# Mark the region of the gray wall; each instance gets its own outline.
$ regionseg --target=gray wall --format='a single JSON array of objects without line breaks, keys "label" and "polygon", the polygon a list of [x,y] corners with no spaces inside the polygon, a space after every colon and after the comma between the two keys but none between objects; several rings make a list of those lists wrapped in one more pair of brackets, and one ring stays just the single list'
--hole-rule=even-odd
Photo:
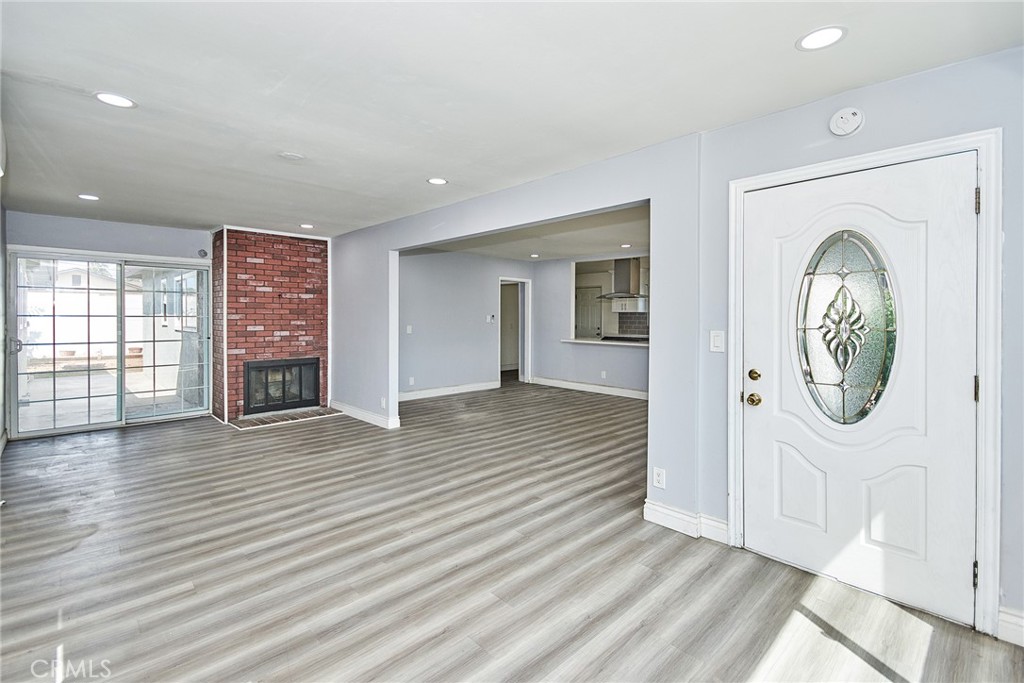
[{"label": "gray wall", "polygon": [[[730,180],[996,127],[1003,127],[1004,196],[1003,413],[1002,581],[1006,604],[1016,608],[1024,606],[1024,512],[1021,489],[1024,478],[1024,392],[1021,380],[1024,375],[1024,328],[1024,241],[1022,199],[1022,123],[1024,119],[1022,83],[1022,50],[1016,49],[852,91],[801,107],[705,134],[701,144],[700,217],[700,336],[706,341],[709,329],[726,329],[728,310],[728,185]],[[708,352],[706,343],[700,344],[700,398],[699,473],[700,511],[725,519],[727,502],[726,355]],[[864,110],[864,129],[849,139],[838,139],[829,133],[826,125],[833,111],[852,104]]]},{"label": "gray wall", "polygon": [[391,252],[616,206],[650,201],[651,260],[651,290],[672,293],[671,299],[652,300],[650,364],[660,370],[649,379],[649,464],[667,469],[669,488],[651,492],[652,498],[681,509],[696,510],[696,452],[697,414],[695,393],[678,389],[697,385],[698,257],[697,233],[698,135],[682,138],[520,186],[334,238],[332,279],[337,292],[359,294],[334,297],[332,376],[336,401],[388,418],[397,418],[399,318],[397,285],[398,259]]},{"label": "gray wall", "polygon": [[[485,323],[485,316],[498,313],[500,302],[499,277],[532,279],[533,321],[533,375],[537,377],[645,391],[648,387],[648,350],[643,347],[629,348],[566,343],[561,340],[571,337],[570,317],[574,287],[571,277],[571,262],[566,260],[533,263],[456,253],[400,255],[399,259],[399,392],[499,381],[499,325]],[[409,386],[408,377],[415,377],[415,385]],[[406,329],[411,323],[414,334],[407,334]],[[604,369],[608,378],[599,377]]]},{"label": "gray wall", "polygon": [[[399,261],[399,362],[400,392],[499,381],[499,326],[497,322],[500,305],[499,277],[532,278],[532,264],[460,253],[431,254],[400,256]],[[485,316],[494,314],[496,323],[486,323]],[[406,334],[407,325],[413,325],[413,335]],[[407,379],[415,376],[415,386],[409,386]]]},{"label": "gray wall", "polygon": [[[560,340],[572,338],[571,313],[574,305],[575,285],[572,276],[571,261],[561,260],[535,263],[534,296],[534,376],[643,391],[648,391],[648,349],[644,347],[601,346],[594,344],[567,343]],[[606,373],[606,379],[599,376],[603,369]]]},{"label": "gray wall", "polygon": [[[649,466],[666,468],[666,489],[648,489],[649,499],[684,510],[726,517],[726,358],[706,351],[708,330],[727,328],[728,180],[993,127],[1004,127],[1004,309],[1002,575],[1003,605],[1019,610],[1024,604],[1024,511],[1020,489],[1024,478],[1024,401],[1022,396],[1024,315],[1024,237],[1022,233],[1022,52],[1020,48],[854,91],[707,134],[689,136],[496,193],[336,238],[334,280],[339,292],[361,292],[359,297],[336,297],[334,387],[341,400],[372,412],[381,412],[377,401],[398,386],[397,360],[391,361],[387,340],[397,340],[397,292],[389,313],[389,250],[411,247],[647,199],[651,202],[651,247],[652,301],[649,388]],[[853,138],[838,140],[827,133],[827,119],[837,108],[852,104],[864,109],[866,127]],[[393,402],[384,414],[397,416]]]},{"label": "gray wall", "polygon": [[14,212],[9,212],[7,217],[8,223],[8,242],[13,245],[94,251],[167,258],[200,258],[197,250],[204,249],[209,253],[212,249],[212,235],[208,231],[112,222]]}]

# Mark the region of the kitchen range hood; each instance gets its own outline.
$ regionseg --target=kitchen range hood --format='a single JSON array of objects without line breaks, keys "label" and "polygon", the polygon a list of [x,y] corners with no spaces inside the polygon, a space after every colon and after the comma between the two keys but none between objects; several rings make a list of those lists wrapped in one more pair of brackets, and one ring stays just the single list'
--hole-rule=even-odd
[{"label": "kitchen range hood", "polygon": [[640,292],[640,259],[636,258],[614,259],[613,287],[612,291],[601,295],[597,298],[605,300],[628,299],[647,299],[648,295]]}]

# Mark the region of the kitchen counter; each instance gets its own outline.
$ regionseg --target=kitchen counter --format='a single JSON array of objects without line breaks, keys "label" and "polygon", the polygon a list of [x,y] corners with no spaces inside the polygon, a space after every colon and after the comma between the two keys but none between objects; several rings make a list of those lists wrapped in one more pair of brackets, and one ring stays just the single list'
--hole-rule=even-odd
[{"label": "kitchen counter", "polygon": [[649,339],[646,337],[630,337],[624,335],[611,338],[599,339],[562,339],[561,342],[566,343],[606,346],[638,347],[645,348],[649,348]]}]

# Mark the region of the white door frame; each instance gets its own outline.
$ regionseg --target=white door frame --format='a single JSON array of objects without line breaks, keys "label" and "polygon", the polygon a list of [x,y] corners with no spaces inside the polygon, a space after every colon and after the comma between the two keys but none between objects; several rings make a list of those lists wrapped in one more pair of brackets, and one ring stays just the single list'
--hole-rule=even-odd
[{"label": "white door frame", "polygon": [[976,151],[978,155],[978,185],[981,189],[981,209],[978,218],[977,363],[980,391],[977,407],[977,435],[976,556],[978,564],[978,583],[975,595],[975,629],[993,635],[997,633],[999,614],[1001,439],[1001,406],[1002,160],[1002,128],[997,128],[741,179],[730,182],[730,237],[728,356],[728,535],[730,545],[743,546],[743,412],[739,402],[743,385],[743,261],[744,193],[767,188],[956,153]]},{"label": "white door frame", "polygon": [[[532,352],[532,280],[525,278],[507,277],[501,276],[498,283],[499,289],[499,304],[500,302],[500,287],[504,284],[519,284],[520,301],[519,299],[519,308],[520,324],[519,328],[520,342],[519,381],[527,383],[533,383]],[[498,310],[498,367],[501,367],[501,335],[500,304]]]},{"label": "white door frame", "polygon": [[9,244],[5,255],[7,272],[6,317],[2,324],[6,325],[8,344],[3,350],[6,355],[5,372],[6,389],[4,416],[7,436],[11,440],[52,436],[116,428],[130,425],[186,419],[212,414],[212,362],[206,363],[207,410],[129,421],[124,414],[123,405],[124,392],[123,377],[123,277],[121,277],[118,291],[118,341],[121,384],[119,396],[122,402],[122,415],[120,420],[98,425],[82,425],[66,429],[36,430],[24,436],[19,432],[15,413],[18,405],[18,367],[10,346],[17,330],[17,259],[22,258],[85,260],[107,261],[119,264],[122,268],[126,265],[156,266],[160,267],[177,266],[205,271],[207,275],[206,297],[208,310],[208,326],[206,344],[206,357],[212,359],[212,265],[210,259],[179,257],[167,258],[111,252]]}]

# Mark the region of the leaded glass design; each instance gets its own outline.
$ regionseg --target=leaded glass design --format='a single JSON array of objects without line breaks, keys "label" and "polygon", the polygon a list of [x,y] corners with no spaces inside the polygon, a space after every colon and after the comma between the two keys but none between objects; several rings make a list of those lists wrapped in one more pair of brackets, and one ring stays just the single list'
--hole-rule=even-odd
[{"label": "leaded glass design", "polygon": [[803,274],[796,322],[798,351],[804,381],[814,402],[829,419],[840,424],[852,424],[864,419],[876,406],[888,383],[894,356],[897,330],[895,304],[886,265],[875,247],[867,237],[853,230],[842,230],[826,238],[812,256]]}]

